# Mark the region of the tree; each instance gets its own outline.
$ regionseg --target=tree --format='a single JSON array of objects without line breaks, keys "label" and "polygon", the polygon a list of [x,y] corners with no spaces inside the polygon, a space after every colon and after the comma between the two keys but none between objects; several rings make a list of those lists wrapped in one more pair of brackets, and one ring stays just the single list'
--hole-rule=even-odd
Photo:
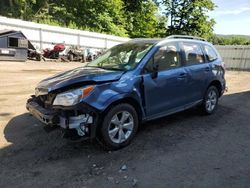
[{"label": "tree", "polygon": [[1,15],[10,17],[19,18],[30,21],[35,21],[41,23],[45,23],[62,26],[65,26],[73,28],[83,29],[123,36],[127,36],[126,31],[124,28],[125,23],[123,8],[123,0],[1,0],[0,6]]},{"label": "tree", "polygon": [[125,27],[127,31],[129,36],[133,38],[138,37],[160,37],[165,36],[166,32],[166,26],[167,20],[166,16],[159,14],[157,5],[154,1],[150,0],[123,0],[124,4],[124,8],[126,23]]},{"label": "tree", "polygon": [[76,25],[81,28],[86,29],[93,31],[97,31],[122,36],[126,36],[126,31],[124,27],[125,23],[123,8],[123,4],[122,0],[87,0],[89,1],[83,0],[79,0],[77,4],[77,9],[75,6],[74,9],[74,13],[73,13],[76,20],[75,21]]},{"label": "tree", "polygon": [[214,19],[210,19],[207,13],[215,8],[215,4],[210,0],[163,0],[164,5],[166,6],[167,16],[169,16],[170,20],[170,25],[168,29],[168,33],[171,34],[183,34],[190,35],[199,36],[207,38],[211,36],[213,32],[213,27],[215,23]]},{"label": "tree", "polygon": [[43,23],[87,30],[117,35],[119,36],[142,37],[158,37],[166,34],[166,16],[158,14],[158,8],[156,4],[153,0],[0,0],[0,7],[1,15],[17,18],[30,21],[35,21],[39,23]]},{"label": "tree", "polygon": [[209,40],[210,42],[216,45],[248,45],[250,44],[250,40],[237,35],[235,36],[222,36],[214,35],[209,38]]}]

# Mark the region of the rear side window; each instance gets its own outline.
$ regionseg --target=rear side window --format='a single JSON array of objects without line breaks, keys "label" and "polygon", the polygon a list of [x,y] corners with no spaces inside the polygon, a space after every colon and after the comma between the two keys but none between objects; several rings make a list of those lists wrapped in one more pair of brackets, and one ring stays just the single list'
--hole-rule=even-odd
[{"label": "rear side window", "polygon": [[188,65],[198,64],[206,62],[204,60],[204,56],[201,48],[199,44],[191,43],[183,43],[183,48],[185,53],[187,64]]},{"label": "rear side window", "polygon": [[204,49],[206,57],[206,59],[210,62],[216,60],[218,58],[217,54],[214,49],[210,46],[206,45],[204,45]]}]

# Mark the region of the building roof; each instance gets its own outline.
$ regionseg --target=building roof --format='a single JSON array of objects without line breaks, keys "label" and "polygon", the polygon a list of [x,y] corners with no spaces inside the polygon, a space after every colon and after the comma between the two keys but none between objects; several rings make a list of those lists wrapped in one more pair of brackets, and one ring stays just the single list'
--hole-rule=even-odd
[{"label": "building roof", "polygon": [[[18,31],[14,31],[14,30],[7,30],[8,29],[0,30],[0,36],[2,36],[2,35],[8,35],[9,34],[17,33]],[[20,31],[19,32],[20,32]]]},{"label": "building roof", "polygon": [[25,38],[28,40],[28,48],[31,49],[35,50],[35,48],[32,44],[27,38],[21,31],[10,30],[4,29],[5,30],[0,30],[0,37],[4,37],[15,34],[19,33],[20,34]]}]

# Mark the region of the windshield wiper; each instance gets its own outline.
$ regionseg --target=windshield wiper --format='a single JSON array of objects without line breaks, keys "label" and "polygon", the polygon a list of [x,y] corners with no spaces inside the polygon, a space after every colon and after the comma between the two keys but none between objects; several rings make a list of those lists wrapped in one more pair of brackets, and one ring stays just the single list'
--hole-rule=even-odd
[{"label": "windshield wiper", "polygon": [[98,68],[106,70],[110,70],[121,71],[126,71],[123,69],[115,68],[109,67],[95,66],[85,66],[87,67]]},{"label": "windshield wiper", "polygon": [[126,71],[123,69],[116,68],[108,67],[100,67],[107,70],[111,70],[122,71]]}]

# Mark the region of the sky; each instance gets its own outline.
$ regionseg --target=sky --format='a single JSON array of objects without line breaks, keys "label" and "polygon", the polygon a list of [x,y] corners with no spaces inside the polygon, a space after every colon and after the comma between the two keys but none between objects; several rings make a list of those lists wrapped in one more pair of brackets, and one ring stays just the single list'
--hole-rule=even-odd
[{"label": "sky", "polygon": [[235,34],[246,35],[250,35],[250,0],[213,0],[213,1],[217,6],[214,11],[210,12],[209,15],[210,17],[215,19],[216,23],[214,27],[214,32],[217,34]]}]

